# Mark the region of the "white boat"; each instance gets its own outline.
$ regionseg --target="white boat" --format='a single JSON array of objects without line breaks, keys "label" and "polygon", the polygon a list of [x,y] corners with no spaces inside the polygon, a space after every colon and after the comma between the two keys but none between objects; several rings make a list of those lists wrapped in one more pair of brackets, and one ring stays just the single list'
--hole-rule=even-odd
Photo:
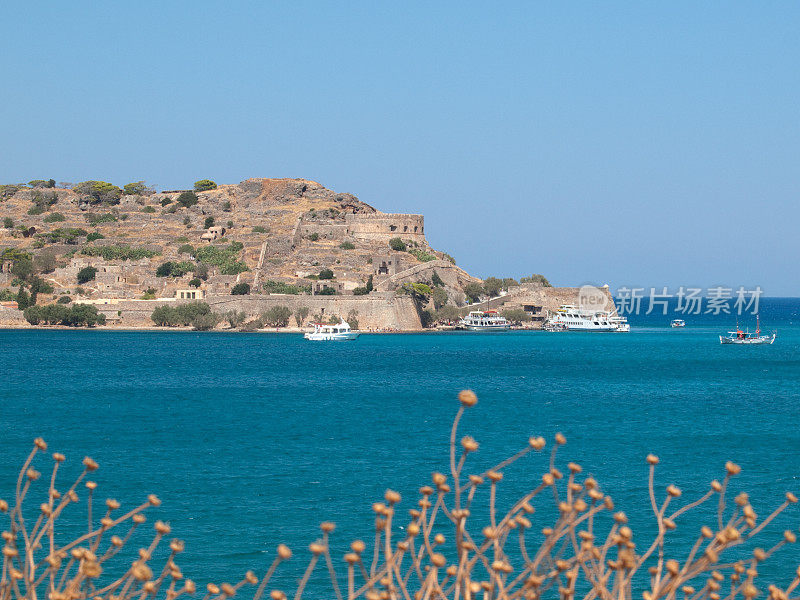
[{"label": "white boat", "polygon": [[670,324],[672,328],[682,328],[686,325],[684,320],[680,319],[673,319]]},{"label": "white boat", "polygon": [[745,344],[749,345],[758,344],[765,344],[769,345],[773,344],[776,338],[776,331],[769,335],[761,336],[760,324],[757,315],[757,324],[756,331],[752,333],[748,331],[743,331],[737,327],[737,331],[729,331],[727,336],[719,335],[720,344]]},{"label": "white boat", "polygon": [[625,317],[619,316],[609,311],[595,310],[588,310],[572,305],[563,305],[554,313],[550,314],[546,323],[547,328],[565,328],[572,331],[607,332],[630,332],[630,326]]},{"label": "white boat", "polygon": [[464,329],[472,331],[507,331],[510,327],[510,323],[503,317],[498,314],[497,311],[490,310],[486,311],[472,311],[460,321],[459,326]]},{"label": "white boat", "polygon": [[304,338],[308,340],[317,341],[349,341],[354,340],[359,336],[360,332],[351,330],[350,325],[343,320],[338,324],[314,324],[314,332],[305,333]]}]

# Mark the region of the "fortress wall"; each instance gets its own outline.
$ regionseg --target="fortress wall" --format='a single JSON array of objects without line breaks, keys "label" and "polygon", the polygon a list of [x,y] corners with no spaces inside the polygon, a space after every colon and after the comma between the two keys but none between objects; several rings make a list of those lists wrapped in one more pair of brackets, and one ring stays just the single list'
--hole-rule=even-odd
[{"label": "fortress wall", "polygon": [[427,244],[424,234],[424,215],[375,213],[373,214],[346,214],[345,219],[348,234],[358,239],[369,240],[387,241],[395,236],[405,239]]},{"label": "fortress wall", "polygon": [[431,281],[434,270],[448,287],[462,287],[470,282],[478,282],[482,281],[471,276],[462,269],[449,261],[443,260],[435,260],[415,265],[377,283],[376,289],[383,291],[391,291],[405,283],[409,283],[425,281]]},{"label": "fortress wall", "polygon": [[[542,306],[543,310],[553,312],[560,306],[564,304],[578,305],[581,287],[554,287],[530,286],[522,284],[522,286],[511,288],[503,308],[521,308],[525,305]],[[599,288],[607,298],[606,310],[610,310],[616,315],[616,310],[611,293],[609,288]]]},{"label": "fortress wall", "polygon": [[[360,329],[389,327],[394,329],[411,330],[421,329],[421,324],[411,297],[396,296],[392,293],[374,293],[368,296],[324,296],[271,294],[265,295],[232,296],[228,295],[208,296],[205,300],[216,314],[233,310],[245,312],[250,320],[274,306],[286,306],[293,312],[303,306],[310,308],[306,323],[312,321],[314,315],[347,317],[351,310],[356,310]],[[141,301],[122,300],[105,304],[95,304],[99,310],[123,326],[154,326],[149,316],[157,306],[165,304],[176,306],[181,301],[167,301],[163,300]],[[293,316],[289,325],[295,325]]]}]

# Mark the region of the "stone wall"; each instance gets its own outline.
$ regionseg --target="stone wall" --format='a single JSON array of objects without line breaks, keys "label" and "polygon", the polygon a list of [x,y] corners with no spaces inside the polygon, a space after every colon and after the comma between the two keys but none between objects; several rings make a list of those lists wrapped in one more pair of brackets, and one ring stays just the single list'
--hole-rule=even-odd
[{"label": "stone wall", "polygon": [[399,237],[405,240],[413,240],[427,245],[424,234],[424,215],[375,213],[373,214],[346,214],[345,219],[348,234],[357,239],[369,241],[373,240],[386,242],[393,237]]}]

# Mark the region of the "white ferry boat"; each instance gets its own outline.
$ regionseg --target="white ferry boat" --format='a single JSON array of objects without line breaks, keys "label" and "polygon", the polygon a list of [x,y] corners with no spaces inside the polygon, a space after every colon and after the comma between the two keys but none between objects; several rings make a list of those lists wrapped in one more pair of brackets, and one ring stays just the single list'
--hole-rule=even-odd
[{"label": "white ferry boat", "polygon": [[361,334],[357,331],[352,331],[348,323],[343,320],[338,324],[314,324],[314,332],[305,333],[304,338],[308,340],[317,341],[349,341],[354,340]]},{"label": "white ferry boat", "polygon": [[557,311],[548,317],[547,326],[551,328],[564,328],[571,331],[614,332],[630,332],[630,326],[625,317],[614,315],[609,311],[591,310],[584,309],[571,305],[561,305]]},{"label": "white ferry boat", "polygon": [[686,326],[685,321],[681,319],[673,319],[670,324],[672,328],[682,328]]},{"label": "white ferry boat", "polygon": [[503,317],[498,314],[497,311],[490,310],[486,311],[472,311],[459,322],[460,327],[472,331],[504,331],[510,329],[510,323]]}]

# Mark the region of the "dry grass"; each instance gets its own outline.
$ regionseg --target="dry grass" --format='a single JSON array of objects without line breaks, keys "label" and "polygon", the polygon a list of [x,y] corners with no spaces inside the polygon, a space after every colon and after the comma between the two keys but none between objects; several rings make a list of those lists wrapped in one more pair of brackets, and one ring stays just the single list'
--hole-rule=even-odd
[{"label": "dry grass", "polygon": [[[473,392],[463,391],[450,435],[449,475],[434,472],[431,486],[424,486],[401,536],[398,532],[400,493],[390,490],[372,507],[375,515],[373,544],[355,540],[343,559],[332,556],[328,540],[336,525],[322,522],[320,538],[309,546],[310,558],[292,596],[300,600],[315,569],[328,572],[330,586],[323,597],[412,600],[478,598],[503,600],[542,598],[624,600],[634,597],[701,600],[751,599],[765,592],[774,600],[797,598],[800,570],[784,589],[773,585],[759,591],[756,580],[759,565],[786,544],[795,543],[795,535],[788,530],[765,550],[756,547],[745,559],[733,560],[727,557],[739,551],[797,498],[791,493],[765,518],[759,519],[744,492],[728,502],[729,482],[741,469],[728,462],[722,481],[714,481],[694,499],[684,502],[681,490],[670,484],[661,498],[655,490],[656,456],[649,456],[649,501],[658,528],[655,538],[638,547],[623,512],[614,512],[614,503],[593,478],[581,476],[581,466],[570,462],[563,471],[555,467],[558,450],[567,440],[557,433],[547,468],[536,487],[518,498],[507,511],[498,508],[498,492],[504,468],[528,453],[544,451],[546,440],[534,437],[517,454],[478,474],[465,475],[466,460],[479,446],[469,435],[458,439],[458,424],[465,410],[478,402]],[[42,477],[32,466],[37,455],[46,451],[46,443],[38,438],[18,477],[13,507],[0,500],[0,508],[8,517],[0,589],[0,600],[48,598],[52,600],[174,598],[195,592],[194,582],[184,578],[175,560],[184,547],[180,540],[165,541],[171,529],[159,520],[150,545],[137,551],[118,575],[103,572],[108,560],[129,548],[132,533],[145,522],[144,511],[161,503],[156,496],[119,516],[119,503],[108,499],[99,514],[94,504],[95,483],[86,479],[98,464],[86,457],[83,471],[65,493],[56,490],[56,477],[64,456],[55,453],[45,502],[40,505],[36,522],[25,522],[22,506],[32,488]],[[252,586],[254,600],[262,599],[278,566],[293,556],[288,546],[281,545],[266,573],[260,578],[250,571],[237,584],[209,584],[203,600],[220,600],[244,593],[243,586]],[[675,525],[689,510],[715,505],[715,518],[698,532],[680,531],[695,541],[685,556],[669,558],[664,541],[679,534]],[[87,532],[62,546],[56,543],[55,527],[67,506],[78,502],[77,489],[83,483],[87,493]],[[533,526],[534,503],[545,500],[558,514],[537,533]],[[152,557],[161,544],[170,547],[165,561],[157,568]],[[478,490],[486,487],[489,507],[473,506]],[[273,589],[268,593],[273,600],[287,599],[285,592]],[[489,515],[477,525],[472,513]]]}]

